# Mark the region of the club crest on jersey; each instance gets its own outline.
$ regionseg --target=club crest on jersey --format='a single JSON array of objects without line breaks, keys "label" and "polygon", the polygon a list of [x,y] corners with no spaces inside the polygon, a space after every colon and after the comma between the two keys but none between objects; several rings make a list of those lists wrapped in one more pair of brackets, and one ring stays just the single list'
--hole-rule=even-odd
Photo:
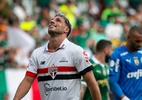
[{"label": "club crest on jersey", "polygon": [[49,74],[52,78],[53,80],[55,78],[58,70],[56,66],[53,64],[52,66],[48,68],[48,72]]},{"label": "club crest on jersey", "polygon": [[138,67],[139,63],[138,57],[134,57],[134,62]]},{"label": "club crest on jersey", "polygon": [[83,54],[85,57],[86,62],[89,62],[89,59],[87,54],[84,50],[83,53]]}]

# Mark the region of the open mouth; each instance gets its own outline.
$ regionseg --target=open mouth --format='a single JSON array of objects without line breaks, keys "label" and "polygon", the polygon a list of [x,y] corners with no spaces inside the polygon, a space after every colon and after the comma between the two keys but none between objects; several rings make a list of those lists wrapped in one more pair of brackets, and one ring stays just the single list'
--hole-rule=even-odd
[{"label": "open mouth", "polygon": [[50,24],[49,26],[50,28],[55,27],[57,27],[53,24]]}]

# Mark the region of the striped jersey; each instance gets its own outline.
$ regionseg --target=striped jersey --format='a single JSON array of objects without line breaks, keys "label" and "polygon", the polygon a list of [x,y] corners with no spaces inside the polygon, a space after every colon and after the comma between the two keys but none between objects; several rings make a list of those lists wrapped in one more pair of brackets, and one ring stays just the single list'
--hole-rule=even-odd
[{"label": "striped jersey", "polygon": [[[110,81],[114,83],[109,85],[112,91],[115,95],[115,100],[120,100],[120,98],[118,98],[122,95],[126,95],[130,100],[142,100],[142,49],[141,49],[137,51],[132,53],[124,46],[120,46],[120,47],[116,49],[113,53],[110,58],[109,64],[110,66],[110,75],[109,80],[112,80]],[[114,88],[114,86],[115,82],[116,84]]]},{"label": "striped jersey", "polygon": [[26,76],[35,77],[37,76],[38,78],[38,82],[40,94],[42,100],[79,100],[80,96],[80,92],[81,76],[80,72],[86,69],[88,69],[91,64],[89,61],[88,57],[84,50],[80,47],[71,42],[66,38],[62,43],[59,48],[59,49],[54,52],[52,52],[48,51],[48,43],[50,42],[47,42],[47,44],[34,50],[29,61],[29,63],[27,69]]}]

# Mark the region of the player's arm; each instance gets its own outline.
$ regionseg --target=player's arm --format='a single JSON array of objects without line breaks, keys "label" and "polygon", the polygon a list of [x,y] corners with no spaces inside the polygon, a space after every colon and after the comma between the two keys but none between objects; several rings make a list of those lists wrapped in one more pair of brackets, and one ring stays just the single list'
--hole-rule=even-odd
[{"label": "player's arm", "polygon": [[[85,81],[90,91],[91,95],[93,99],[94,100],[101,100],[101,96],[99,88],[94,76],[94,75],[92,71],[91,62],[90,64],[88,56],[87,54],[82,48],[78,46],[79,47],[75,50],[73,58],[74,60],[74,64],[76,67],[78,71],[83,77],[83,78]],[[91,67],[88,67],[89,66]]]},{"label": "player's arm", "polygon": [[122,98],[123,98],[124,94],[121,88],[118,83],[118,79],[117,81],[116,76],[109,76],[109,85],[111,90],[117,97]]},{"label": "player's arm", "polygon": [[121,99],[119,100],[130,100],[127,96],[126,97],[118,83],[118,81],[117,77],[113,76],[110,76],[109,78],[109,82],[110,88],[113,93]]},{"label": "player's arm", "polygon": [[88,87],[92,96],[93,100],[101,100],[101,96],[99,88],[93,73],[92,71],[90,71],[86,72],[83,76],[83,78],[87,84]]},{"label": "player's arm", "polygon": [[110,68],[109,69],[110,74],[109,75],[109,83],[110,89],[113,93],[114,94],[118,97],[121,99],[119,100],[124,100],[122,99],[126,100],[130,100],[128,99],[123,99],[126,97],[121,88],[119,84],[118,83],[120,75],[121,66],[119,56],[117,54],[113,53],[110,58],[109,63]]},{"label": "player's arm", "polygon": [[33,82],[35,78],[27,76],[24,77],[24,78],[18,87],[18,88],[15,95],[13,100],[20,100],[27,94],[30,89]]}]

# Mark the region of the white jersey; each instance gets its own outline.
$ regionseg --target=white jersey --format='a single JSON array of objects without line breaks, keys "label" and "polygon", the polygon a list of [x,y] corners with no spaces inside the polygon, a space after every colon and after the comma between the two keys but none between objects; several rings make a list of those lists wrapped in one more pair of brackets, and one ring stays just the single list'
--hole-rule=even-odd
[{"label": "white jersey", "polygon": [[80,96],[80,92],[81,76],[80,72],[86,69],[89,69],[89,66],[91,66],[91,64],[88,59],[88,57],[84,50],[80,47],[74,44],[67,39],[65,39],[62,43],[57,51],[53,52],[49,52],[47,46],[48,48],[48,41],[47,44],[39,48],[38,48],[33,52],[31,57],[29,63],[26,74],[26,76],[35,77],[37,76],[38,77],[38,81],[41,98],[43,100],[79,100]]}]

